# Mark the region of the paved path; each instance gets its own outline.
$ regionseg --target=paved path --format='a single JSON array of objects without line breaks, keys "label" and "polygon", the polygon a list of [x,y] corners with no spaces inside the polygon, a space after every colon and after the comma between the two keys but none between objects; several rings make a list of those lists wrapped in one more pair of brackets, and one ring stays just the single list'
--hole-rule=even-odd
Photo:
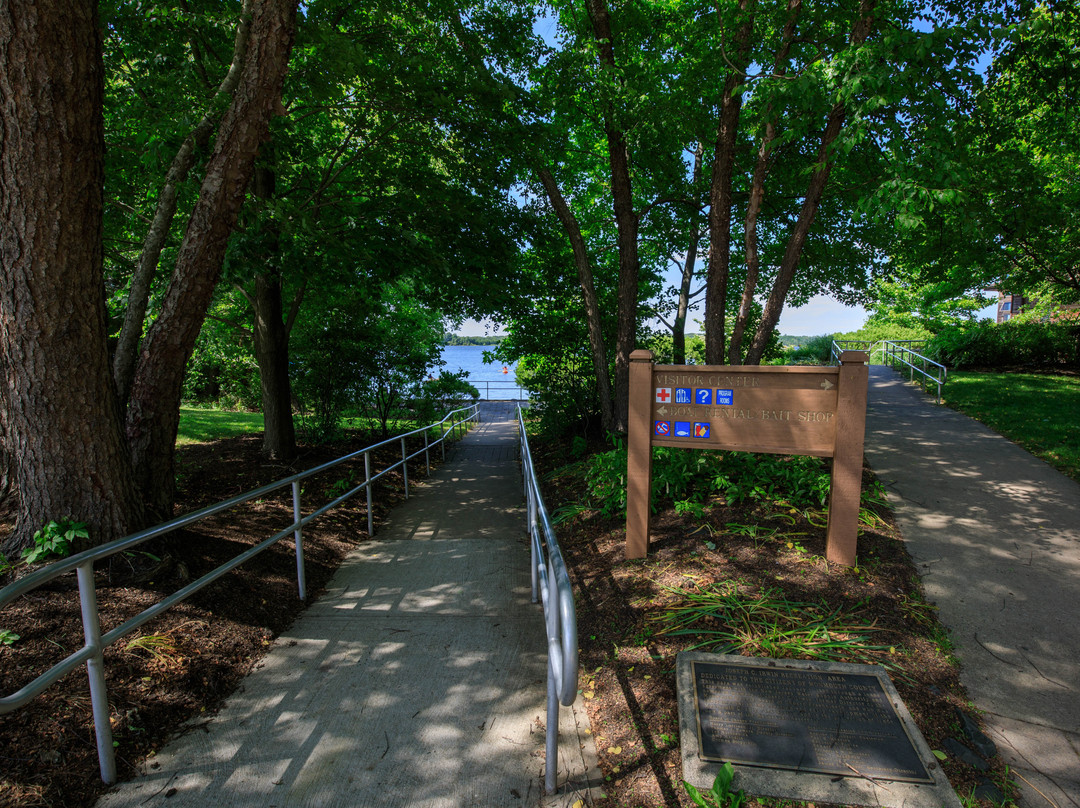
[{"label": "paved path", "polygon": [[110,791],[98,804],[104,808],[156,806],[203,808],[210,806],[318,806],[438,808],[516,806],[568,806],[589,796],[584,790],[590,767],[598,780],[587,717],[580,704],[560,710],[559,796],[543,797],[546,644],[540,606],[530,603],[529,558],[512,405],[485,404],[484,422],[464,439],[452,458],[396,510],[374,541],[364,543],[346,560],[324,594],[275,644],[270,654],[214,718],[189,730],[151,760],[143,776]]},{"label": "paved path", "polygon": [[[927,598],[938,605],[941,619],[950,630],[963,668],[962,678],[975,705],[985,712],[991,735],[1007,763],[1034,786],[1022,785],[1022,805],[1033,808],[1080,808],[1080,486],[974,420],[936,404],[889,369],[872,366],[865,456],[888,490],[907,544],[923,577]],[[1080,423],[1080,414],[1061,412],[1060,417]]]}]

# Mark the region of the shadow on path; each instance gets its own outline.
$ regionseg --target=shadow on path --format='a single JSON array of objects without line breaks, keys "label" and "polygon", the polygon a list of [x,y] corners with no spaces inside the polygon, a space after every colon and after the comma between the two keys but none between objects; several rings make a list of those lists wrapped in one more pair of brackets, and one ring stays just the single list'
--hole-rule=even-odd
[{"label": "shadow on path", "polygon": [[342,565],[325,594],[305,612],[215,717],[194,725],[147,763],[143,776],[110,790],[97,804],[106,808],[125,806],[349,806],[353,808],[404,806],[565,806],[590,797],[584,787],[589,773],[587,719],[580,704],[560,711],[559,796],[543,797],[546,648],[541,607],[530,602],[529,552],[517,454],[517,430],[510,404],[485,405],[483,422],[460,443],[453,456],[398,509],[375,540],[360,545]]},{"label": "shadow on path", "polygon": [[1035,788],[1061,808],[1080,808],[1080,485],[976,421],[935,403],[888,368],[872,365],[865,451],[868,460],[887,489],[906,542],[922,576],[928,599],[938,606],[941,619],[950,631],[963,667],[962,678],[976,707],[984,711],[992,736],[1005,760],[1036,788],[1022,785],[1022,804],[1031,808],[1050,804]]}]

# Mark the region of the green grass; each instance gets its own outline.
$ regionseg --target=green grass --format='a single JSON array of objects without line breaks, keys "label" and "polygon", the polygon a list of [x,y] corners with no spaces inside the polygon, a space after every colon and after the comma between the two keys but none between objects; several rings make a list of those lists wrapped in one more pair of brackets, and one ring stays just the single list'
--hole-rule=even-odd
[{"label": "green grass", "polygon": [[263,432],[263,413],[254,413],[185,407],[181,407],[177,441],[178,446],[196,443],[201,443],[248,433]]},{"label": "green grass", "polygon": [[698,641],[689,650],[707,648],[712,652],[783,658],[809,658],[827,660],[857,660],[867,663],[883,663],[883,656],[895,650],[870,638],[877,631],[871,620],[859,614],[861,603],[853,603],[843,610],[831,611],[825,604],[793,601],[782,596],[779,590],[764,588],[753,593],[745,592],[739,581],[726,580],[702,587],[662,587],[678,597],[678,602],[652,618],[659,626],[658,633],[674,636],[687,635]]},{"label": "green grass", "polygon": [[[181,407],[177,441],[178,446],[207,442],[249,433],[261,433],[264,428],[263,415],[258,413],[189,407]],[[342,419],[342,427],[348,429],[361,429],[377,432],[382,428],[379,419],[349,416]],[[391,435],[414,430],[417,425],[413,421],[401,419],[389,419],[388,426]],[[299,429],[299,418],[296,425]]]},{"label": "green grass", "polygon": [[1017,373],[995,373],[950,371],[944,391],[945,404],[980,421],[1048,463],[1080,483],[1080,377]]}]

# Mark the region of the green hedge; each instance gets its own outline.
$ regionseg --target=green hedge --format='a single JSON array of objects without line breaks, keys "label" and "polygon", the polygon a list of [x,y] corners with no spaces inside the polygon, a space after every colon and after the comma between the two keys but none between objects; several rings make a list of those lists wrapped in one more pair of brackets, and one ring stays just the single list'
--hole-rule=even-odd
[{"label": "green hedge", "polygon": [[982,321],[976,324],[942,330],[927,342],[926,350],[930,357],[950,367],[958,368],[1049,367],[1079,365],[1080,326],[1073,324],[1010,321],[1002,324]]}]

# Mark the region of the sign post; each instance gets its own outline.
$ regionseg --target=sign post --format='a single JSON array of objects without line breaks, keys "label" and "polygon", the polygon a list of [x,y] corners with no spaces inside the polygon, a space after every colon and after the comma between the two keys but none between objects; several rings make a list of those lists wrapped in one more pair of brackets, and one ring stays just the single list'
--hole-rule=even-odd
[{"label": "sign post", "polygon": [[867,352],[844,351],[839,367],[713,366],[653,365],[651,351],[636,350],[630,356],[626,558],[643,558],[648,549],[652,446],[666,446],[695,449],[730,450],[829,457],[833,459],[826,556],[829,560],[850,566],[855,564],[869,359]]}]

